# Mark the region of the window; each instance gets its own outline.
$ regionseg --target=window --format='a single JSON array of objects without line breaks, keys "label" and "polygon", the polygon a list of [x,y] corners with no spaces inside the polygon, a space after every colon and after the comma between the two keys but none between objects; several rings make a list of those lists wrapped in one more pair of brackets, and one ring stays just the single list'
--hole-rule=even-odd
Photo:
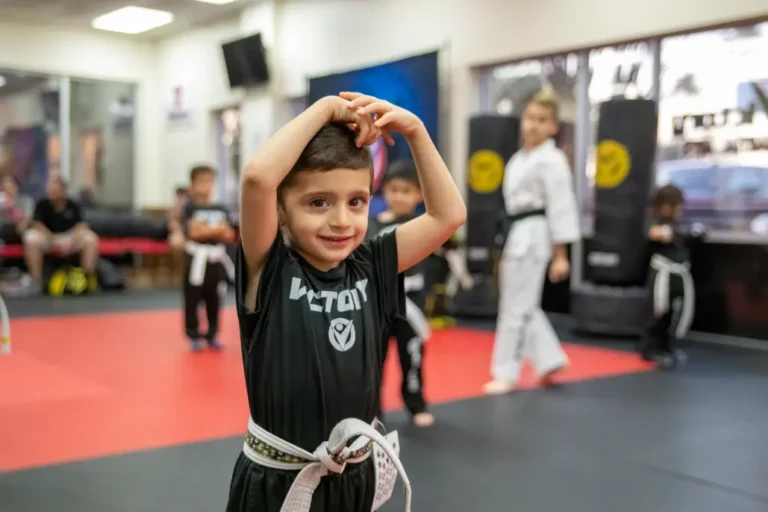
[{"label": "window", "polygon": [[216,113],[217,125],[217,140],[216,144],[218,157],[218,186],[219,190],[218,199],[234,213],[239,211],[239,194],[240,172],[242,166],[241,143],[241,112],[239,108],[231,108]]},{"label": "window", "polygon": [[21,185],[20,194],[35,198],[44,194],[46,180],[49,173],[60,172],[59,112],[59,78],[54,77],[0,69],[0,172],[10,174],[16,177]]},{"label": "window", "polygon": [[558,138],[558,145],[567,155],[572,169],[574,165],[574,127],[576,119],[576,87],[578,64],[578,56],[574,53],[534,60],[523,61],[491,68],[480,77],[483,87],[481,105],[483,111],[503,115],[509,115],[520,117],[529,99],[546,86],[552,87],[559,101],[561,129]]},{"label": "window", "polygon": [[585,187],[580,202],[582,213],[581,231],[587,236],[591,236],[594,224],[594,180],[596,165],[595,155],[598,129],[599,111],[601,103],[616,98],[634,99],[639,98],[651,98],[653,87],[653,53],[650,43],[642,42],[597,49],[589,52],[589,84],[588,88],[589,104],[589,147],[587,155]]},{"label": "window", "polygon": [[[657,159],[658,163],[657,180],[664,180],[664,168],[687,166],[691,177],[678,183],[686,195],[686,217],[707,224],[711,230],[750,234],[753,217],[768,209],[768,92],[768,61],[765,57],[765,49],[768,45],[768,22],[747,27],[723,29],[664,39],[661,44],[661,68]],[[705,197],[699,184],[710,179],[697,173],[710,173],[717,168],[714,190]],[[693,162],[707,162],[697,169]]]},{"label": "window", "polygon": [[134,147],[135,86],[131,84],[71,79],[70,139],[71,153],[69,184],[69,194],[85,203],[112,208],[132,208],[134,197]]}]

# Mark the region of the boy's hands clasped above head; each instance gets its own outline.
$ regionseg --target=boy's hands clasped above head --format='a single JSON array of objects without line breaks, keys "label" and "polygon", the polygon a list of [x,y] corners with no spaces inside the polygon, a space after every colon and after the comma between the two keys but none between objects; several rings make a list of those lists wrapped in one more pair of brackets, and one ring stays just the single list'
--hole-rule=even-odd
[{"label": "boy's hands clasped above head", "polygon": [[334,106],[332,117],[332,121],[344,122],[357,133],[356,143],[359,147],[372,144],[379,138],[383,138],[388,145],[394,145],[394,140],[389,132],[397,132],[402,134],[406,137],[413,135],[423,124],[417,116],[406,110],[381,99],[371,96],[353,92],[341,92]]}]

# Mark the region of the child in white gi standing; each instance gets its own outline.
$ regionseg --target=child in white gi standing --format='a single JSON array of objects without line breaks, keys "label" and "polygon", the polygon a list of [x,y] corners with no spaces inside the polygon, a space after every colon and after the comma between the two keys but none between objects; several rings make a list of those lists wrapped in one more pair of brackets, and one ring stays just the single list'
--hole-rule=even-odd
[{"label": "child in white gi standing", "polygon": [[571,274],[566,245],[580,238],[577,209],[571,173],[564,153],[557,148],[553,139],[558,130],[558,105],[553,93],[545,90],[535,95],[525,109],[521,124],[523,146],[506,165],[503,187],[505,206],[510,226],[503,252],[499,273],[499,303],[496,336],[491,368],[493,379],[485,385],[485,392],[492,395],[508,393],[514,389],[519,378],[524,359],[529,359],[545,385],[552,385],[554,375],[567,366],[568,360],[551,325],[540,306],[546,274],[554,283],[565,279]]}]

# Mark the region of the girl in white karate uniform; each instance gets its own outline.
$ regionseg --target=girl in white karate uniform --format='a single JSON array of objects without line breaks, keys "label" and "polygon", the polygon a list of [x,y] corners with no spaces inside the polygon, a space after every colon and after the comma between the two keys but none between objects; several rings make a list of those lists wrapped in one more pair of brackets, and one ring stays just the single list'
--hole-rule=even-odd
[{"label": "girl in white karate uniform", "polygon": [[553,139],[558,130],[558,106],[552,90],[544,90],[534,96],[525,109],[521,124],[523,146],[506,165],[503,188],[507,217],[511,226],[507,235],[499,270],[499,303],[496,336],[491,368],[493,379],[484,386],[486,394],[502,394],[512,391],[517,384],[524,359],[529,359],[545,385],[552,385],[554,375],[567,366],[568,360],[551,325],[540,306],[546,274],[554,283],[568,278],[570,270],[566,244],[577,241],[580,236],[577,210],[572,177],[565,154],[557,148]]}]

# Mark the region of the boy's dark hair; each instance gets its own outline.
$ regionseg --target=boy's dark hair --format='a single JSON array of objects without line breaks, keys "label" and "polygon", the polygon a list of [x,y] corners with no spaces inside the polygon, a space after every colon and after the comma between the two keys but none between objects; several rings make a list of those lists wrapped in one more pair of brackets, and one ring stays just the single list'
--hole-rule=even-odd
[{"label": "boy's dark hair", "polygon": [[410,182],[420,188],[420,184],[417,169],[413,160],[401,159],[393,162],[389,167],[382,181],[382,187],[390,181],[394,179],[400,179]]},{"label": "boy's dark hair", "polygon": [[337,122],[332,122],[323,126],[309,142],[302,152],[294,166],[278,187],[278,196],[280,196],[283,189],[291,184],[296,174],[302,171],[328,171],[336,169],[348,169],[373,170],[373,160],[370,151],[365,147],[357,147],[355,141],[356,133],[345,125]]},{"label": "boy's dark hair", "polygon": [[664,206],[669,206],[676,207],[684,203],[684,194],[680,188],[672,184],[668,184],[661,187],[657,190],[654,196],[653,203],[654,209],[657,210]]},{"label": "boy's dark hair", "polygon": [[197,165],[191,169],[190,174],[190,183],[194,182],[197,177],[207,174],[216,174],[215,170],[211,166],[207,165]]}]

